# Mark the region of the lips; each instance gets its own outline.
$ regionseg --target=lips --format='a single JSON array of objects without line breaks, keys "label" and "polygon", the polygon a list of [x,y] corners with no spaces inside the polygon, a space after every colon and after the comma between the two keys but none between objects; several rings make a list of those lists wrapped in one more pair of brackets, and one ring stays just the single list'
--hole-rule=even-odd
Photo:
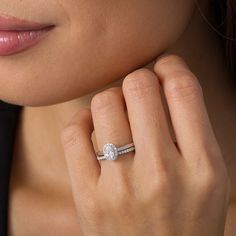
[{"label": "lips", "polygon": [[33,22],[25,20],[10,16],[0,15],[0,56],[6,56],[21,52],[35,45],[41,41],[55,26],[55,25],[44,23]]}]

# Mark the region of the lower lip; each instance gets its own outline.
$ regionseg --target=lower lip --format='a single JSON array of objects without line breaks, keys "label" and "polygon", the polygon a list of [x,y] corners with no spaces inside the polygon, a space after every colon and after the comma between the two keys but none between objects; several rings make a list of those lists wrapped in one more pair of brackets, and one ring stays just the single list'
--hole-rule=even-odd
[{"label": "lower lip", "polygon": [[18,31],[1,31],[0,29],[0,56],[6,56],[15,54],[23,51],[31,47],[32,47],[41,41],[48,33],[52,28],[52,27],[42,29],[38,30]]}]

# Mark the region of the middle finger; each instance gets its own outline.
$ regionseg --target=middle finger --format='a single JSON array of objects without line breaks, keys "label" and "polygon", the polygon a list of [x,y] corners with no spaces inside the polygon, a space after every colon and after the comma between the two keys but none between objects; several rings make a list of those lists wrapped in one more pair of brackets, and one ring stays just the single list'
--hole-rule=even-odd
[{"label": "middle finger", "polygon": [[161,154],[166,153],[167,149],[175,148],[170,151],[177,150],[172,139],[168,125],[166,116],[161,98],[160,88],[160,84],[158,79],[155,74],[151,71],[147,69],[142,68],[130,74],[124,79],[123,84],[123,91],[127,106],[128,114],[132,133],[134,142],[136,147],[136,152],[140,154],[136,158],[136,159],[140,158],[144,160],[147,155],[149,159],[153,157],[156,159],[166,158],[167,157]]}]

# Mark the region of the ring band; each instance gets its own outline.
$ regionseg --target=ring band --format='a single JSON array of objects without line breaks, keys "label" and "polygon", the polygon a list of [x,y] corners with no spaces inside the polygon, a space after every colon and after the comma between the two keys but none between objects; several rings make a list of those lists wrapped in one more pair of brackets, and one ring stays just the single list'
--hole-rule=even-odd
[{"label": "ring band", "polygon": [[124,145],[120,147],[116,147],[114,144],[110,143],[105,144],[103,147],[103,151],[99,151],[95,154],[97,154],[97,160],[116,160],[118,156],[135,150],[135,146],[133,142],[132,143]]}]

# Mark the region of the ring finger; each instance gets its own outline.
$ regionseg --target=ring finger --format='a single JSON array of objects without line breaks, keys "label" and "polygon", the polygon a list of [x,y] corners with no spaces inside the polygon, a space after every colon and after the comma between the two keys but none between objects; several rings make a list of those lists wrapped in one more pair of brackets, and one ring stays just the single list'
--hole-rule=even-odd
[{"label": "ring finger", "polygon": [[[117,147],[125,145],[132,142],[132,136],[129,123],[128,118],[126,111],[126,106],[121,87],[113,87],[95,95],[92,100],[91,105],[91,109],[94,127],[96,140],[98,149],[102,151],[104,144],[109,143],[113,143]],[[101,161],[101,173],[103,168],[109,171],[114,171],[114,168],[111,168],[111,166],[115,166],[115,168],[119,170],[124,170],[124,167],[128,168],[132,162],[134,153],[132,152],[124,154],[115,161]],[[125,158],[125,160],[122,159]]]}]

